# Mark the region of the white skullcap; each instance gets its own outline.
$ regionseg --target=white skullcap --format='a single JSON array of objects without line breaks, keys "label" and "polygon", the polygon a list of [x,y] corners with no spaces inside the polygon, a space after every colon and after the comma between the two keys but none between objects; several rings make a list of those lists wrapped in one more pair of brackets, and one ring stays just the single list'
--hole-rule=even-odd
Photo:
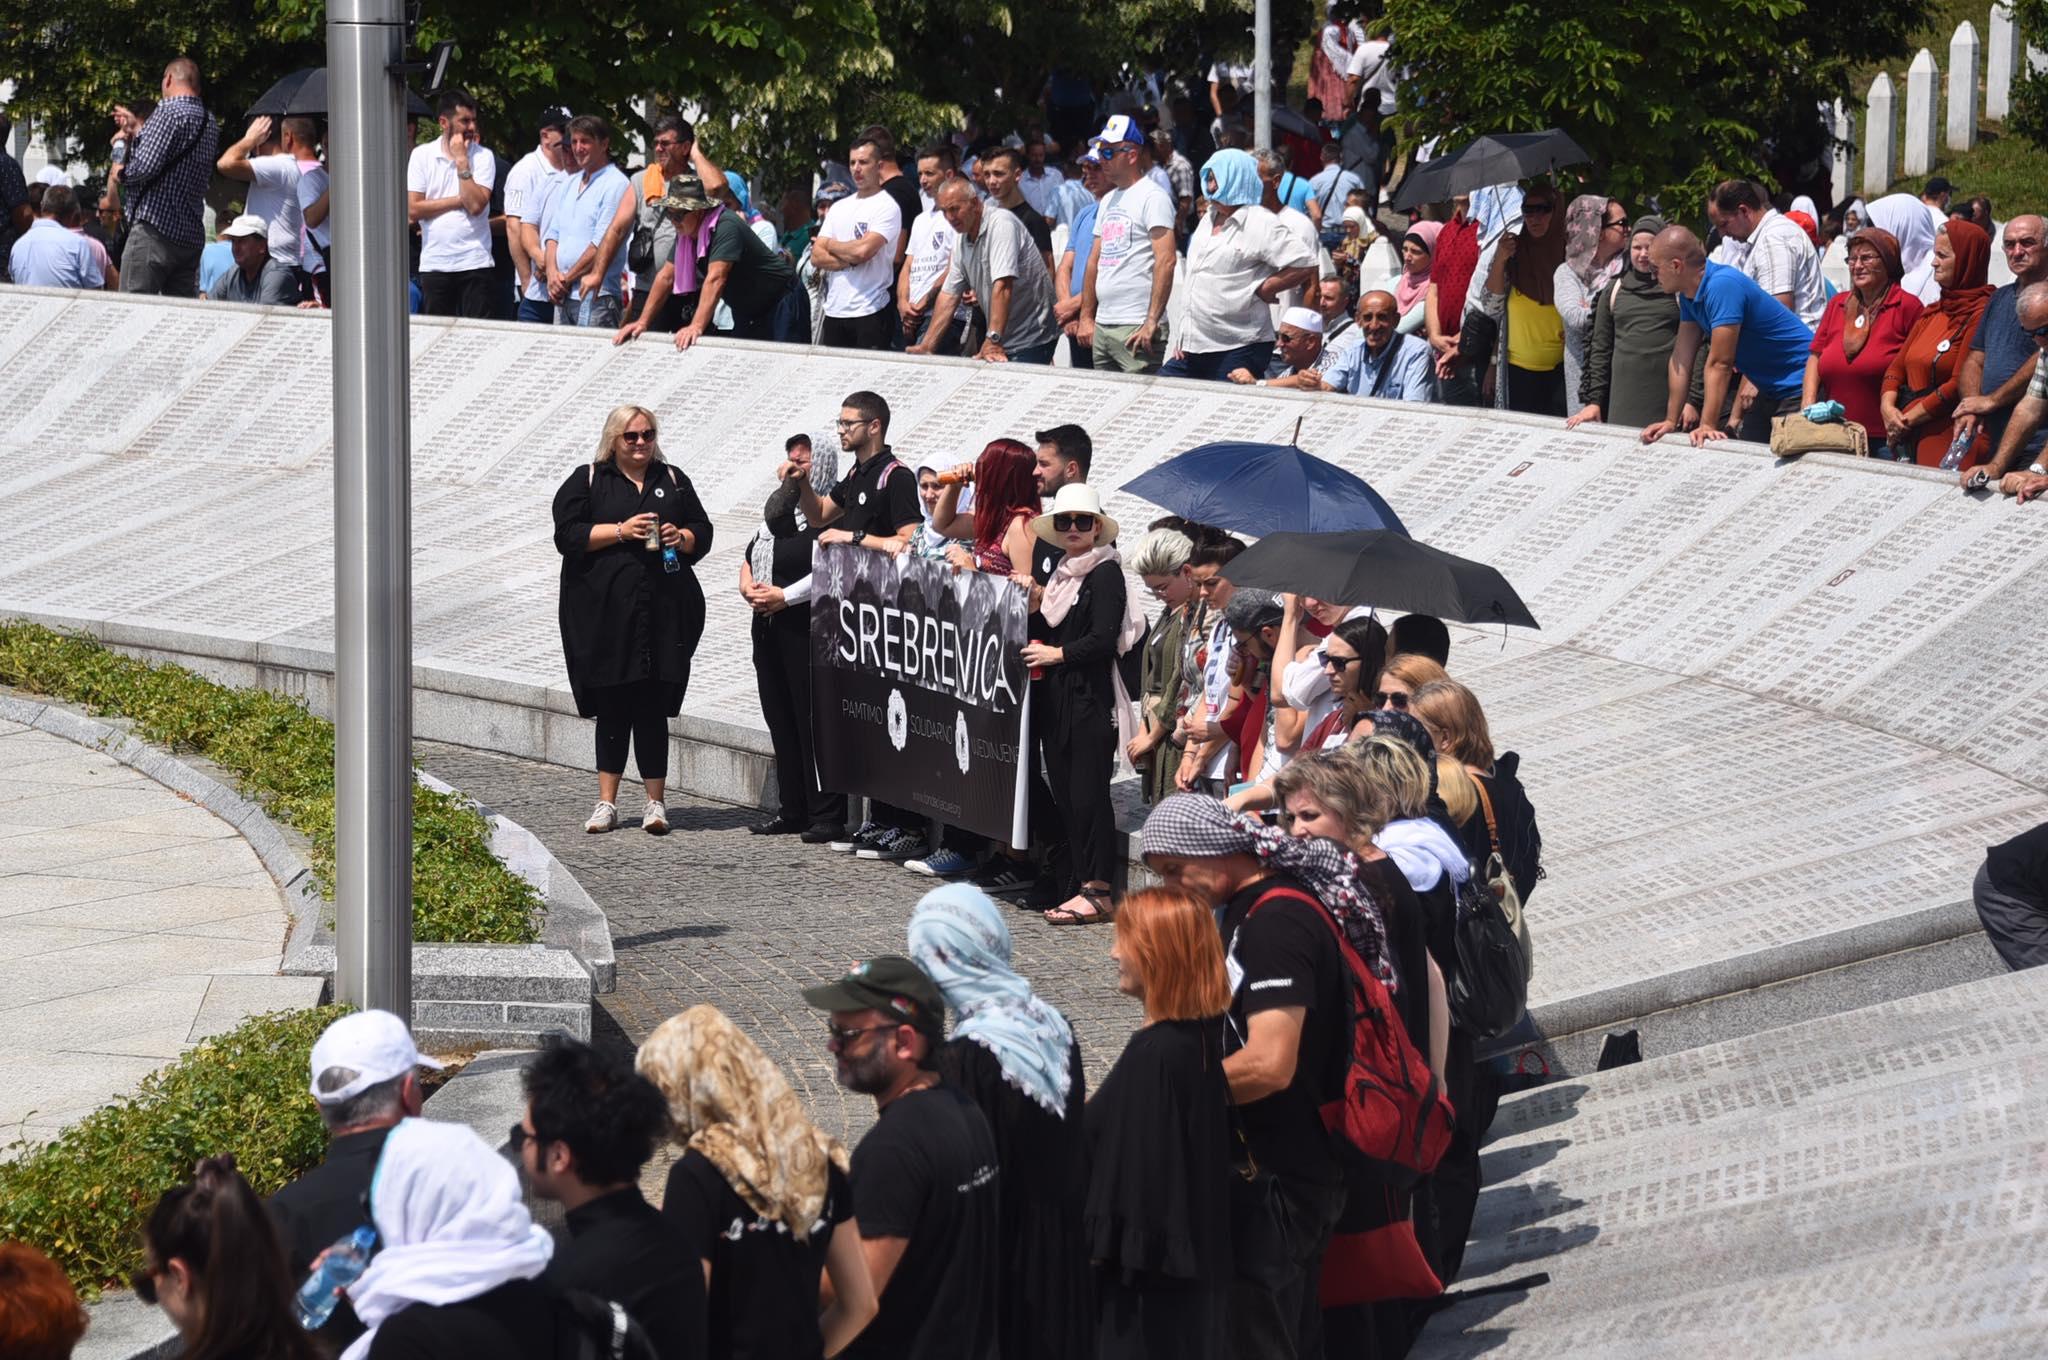
[{"label": "white skullcap", "polygon": [[1296,306],[1288,308],[1282,315],[1281,324],[1319,335],[1323,333],[1324,323],[1321,314],[1307,307]]}]

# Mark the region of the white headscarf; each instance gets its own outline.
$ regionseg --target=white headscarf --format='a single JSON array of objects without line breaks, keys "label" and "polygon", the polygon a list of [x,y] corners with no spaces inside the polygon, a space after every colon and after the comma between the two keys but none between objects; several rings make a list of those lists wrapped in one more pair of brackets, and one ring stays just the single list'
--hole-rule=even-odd
[{"label": "white headscarf", "polygon": [[1901,192],[1886,196],[1871,204],[1864,219],[1866,225],[1880,227],[1899,241],[1903,271],[1909,275],[1929,260],[1934,246],[1934,230],[1926,208],[1915,194]]},{"label": "white headscarf", "polygon": [[370,1207],[381,1245],[362,1276],[348,1290],[349,1300],[368,1331],[344,1350],[342,1360],[364,1360],[382,1321],[414,1304],[443,1305],[469,1300],[511,1280],[536,1278],[554,1253],[552,1237],[533,1222],[523,1202],[517,1172],[467,1126],[408,1117],[393,1128],[385,1143],[371,1184]]},{"label": "white headscarf", "polygon": [[1817,225],[1821,219],[1821,215],[1813,199],[1806,195],[1799,195],[1792,200],[1788,212],[1805,212]]}]

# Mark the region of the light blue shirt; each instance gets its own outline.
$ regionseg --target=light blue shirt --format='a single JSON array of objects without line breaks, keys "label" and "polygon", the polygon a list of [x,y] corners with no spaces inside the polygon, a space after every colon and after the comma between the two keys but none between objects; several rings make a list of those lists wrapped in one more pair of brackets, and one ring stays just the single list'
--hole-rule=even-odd
[{"label": "light blue shirt", "polygon": [[217,239],[207,243],[201,254],[198,279],[198,289],[201,294],[210,294],[215,283],[229,270],[235,267],[231,245],[226,239]]},{"label": "light blue shirt", "polygon": [[1054,226],[1067,225],[1071,229],[1083,211],[1092,210],[1097,201],[1080,179],[1072,179],[1064,182],[1056,191],[1047,216]]},{"label": "light blue shirt", "polygon": [[[544,254],[546,241],[556,234],[560,221],[560,208],[566,197],[564,187],[572,177],[564,172],[554,171],[543,177],[537,177],[520,220],[533,223]],[[546,302],[548,298],[543,262],[536,261],[523,297],[534,302]],[[564,265],[574,261],[558,249],[558,257]]]},{"label": "light blue shirt", "polygon": [[52,218],[38,217],[14,243],[9,258],[13,282],[19,285],[54,288],[97,289],[104,286],[104,275],[88,242]]},{"label": "light blue shirt", "polygon": [[1348,193],[1355,190],[1363,192],[1366,186],[1357,175],[1339,163],[1331,163],[1308,180],[1310,199],[1322,206],[1323,224],[1326,229],[1341,224]]},{"label": "light blue shirt", "polygon": [[1397,334],[1376,357],[1363,342],[1346,347],[1323,371],[1323,379],[1330,387],[1353,395],[1423,403],[1434,399],[1432,347],[1419,336]]},{"label": "light blue shirt", "polygon": [[[543,235],[543,242],[556,241],[556,262],[565,270],[582,257],[586,250],[599,243],[610,226],[620,202],[630,188],[630,181],[617,167],[608,163],[595,176],[573,175],[556,191],[559,201],[550,203],[547,214],[553,218]],[[600,290],[606,296],[620,296],[627,253],[623,240],[611,259]],[[570,293],[575,297],[582,296],[580,287]]]},{"label": "light blue shirt", "polygon": [[1087,204],[1077,213],[1070,226],[1070,234],[1067,247],[1074,255],[1075,259],[1067,293],[1071,297],[1079,296],[1084,292],[1087,270],[1095,252],[1098,203],[1091,195]]}]

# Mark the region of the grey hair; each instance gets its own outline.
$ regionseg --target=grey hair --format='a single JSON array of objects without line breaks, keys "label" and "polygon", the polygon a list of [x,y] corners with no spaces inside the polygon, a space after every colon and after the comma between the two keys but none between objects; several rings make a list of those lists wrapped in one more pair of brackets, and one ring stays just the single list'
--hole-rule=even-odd
[{"label": "grey hair", "polygon": [[2048,281],[2032,283],[2019,293],[2016,302],[2016,310],[2021,309],[2032,311],[2048,311]]},{"label": "grey hair", "polygon": [[[324,1125],[330,1130],[342,1129],[386,1118],[394,1121],[403,1115],[403,1084],[412,1073],[406,1073],[371,1086],[344,1100],[334,1103],[318,1102],[318,1108]],[[315,1085],[325,1089],[340,1089],[360,1075],[355,1069],[336,1067],[323,1070]]]},{"label": "grey hair", "polygon": [[1288,159],[1274,148],[1260,148],[1253,153],[1261,176],[1284,174],[1288,166]]},{"label": "grey hair", "polygon": [[1191,560],[1194,544],[1187,535],[1168,527],[1147,532],[1134,547],[1128,563],[1130,570],[1140,576],[1171,575],[1180,571]]}]

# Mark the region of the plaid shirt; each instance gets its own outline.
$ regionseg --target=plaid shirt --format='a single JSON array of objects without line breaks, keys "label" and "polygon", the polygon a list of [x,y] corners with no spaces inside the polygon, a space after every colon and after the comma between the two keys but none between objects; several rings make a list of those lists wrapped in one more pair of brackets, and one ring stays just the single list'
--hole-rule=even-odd
[{"label": "plaid shirt", "polygon": [[220,132],[196,96],[179,95],[166,98],[146,122],[122,181],[128,197],[128,214],[132,222],[146,223],[169,240],[187,243],[203,243],[204,194],[212,181]]}]

